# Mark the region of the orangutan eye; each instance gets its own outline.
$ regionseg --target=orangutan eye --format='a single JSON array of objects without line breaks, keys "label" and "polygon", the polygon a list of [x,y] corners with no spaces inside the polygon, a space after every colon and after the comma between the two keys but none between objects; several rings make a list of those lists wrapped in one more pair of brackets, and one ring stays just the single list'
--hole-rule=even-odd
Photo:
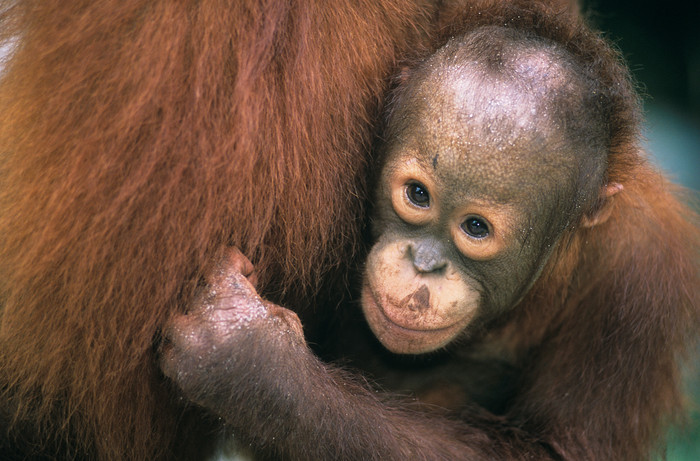
[{"label": "orangutan eye", "polygon": [[462,230],[468,235],[474,238],[479,239],[483,239],[489,235],[489,228],[488,224],[486,220],[480,217],[476,216],[469,216],[461,225]]},{"label": "orangutan eye", "polygon": [[428,208],[430,205],[430,197],[426,187],[419,183],[409,183],[406,188],[406,195],[409,201],[413,204],[419,207],[424,208]]}]

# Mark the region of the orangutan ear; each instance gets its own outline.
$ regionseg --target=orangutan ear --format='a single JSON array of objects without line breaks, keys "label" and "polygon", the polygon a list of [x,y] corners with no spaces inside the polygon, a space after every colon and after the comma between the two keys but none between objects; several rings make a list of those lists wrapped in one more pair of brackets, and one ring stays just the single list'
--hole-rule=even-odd
[{"label": "orangutan ear", "polygon": [[609,183],[600,191],[599,205],[595,207],[594,211],[590,212],[583,216],[581,224],[584,227],[589,228],[604,223],[610,216],[612,209],[613,197],[618,193],[623,190],[623,186],[618,183]]}]

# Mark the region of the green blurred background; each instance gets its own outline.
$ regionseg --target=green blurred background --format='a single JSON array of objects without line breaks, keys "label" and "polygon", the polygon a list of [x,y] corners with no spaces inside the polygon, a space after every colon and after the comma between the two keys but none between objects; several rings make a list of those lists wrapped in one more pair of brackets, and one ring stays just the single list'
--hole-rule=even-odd
[{"label": "green blurred background", "polygon": [[[584,11],[588,12],[593,23],[615,42],[625,57],[642,89],[647,122],[647,146],[657,163],[677,181],[694,190],[697,198],[700,190],[700,1],[695,0],[670,3],[662,0],[581,0]],[[691,401],[688,427],[684,430],[672,432],[665,459],[669,461],[700,461],[700,347],[694,355],[694,371],[689,367],[687,374],[688,394]]]}]

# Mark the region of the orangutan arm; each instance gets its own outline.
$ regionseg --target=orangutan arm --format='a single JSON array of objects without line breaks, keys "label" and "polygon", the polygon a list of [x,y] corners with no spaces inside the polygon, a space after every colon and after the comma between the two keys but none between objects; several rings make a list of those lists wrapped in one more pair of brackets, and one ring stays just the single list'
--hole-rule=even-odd
[{"label": "orangutan arm", "polygon": [[[218,269],[207,290],[188,314],[176,317],[170,322],[162,350],[162,369],[178,385],[187,398],[222,418],[238,440],[251,446],[259,456],[277,459],[351,460],[460,459],[494,459],[504,454],[486,433],[463,424],[405,408],[370,391],[346,373],[325,364],[315,357],[305,343],[300,322],[293,312],[262,300],[245,277],[240,253],[233,251],[228,263]],[[546,456],[542,447],[533,445],[524,449],[540,459]]]}]

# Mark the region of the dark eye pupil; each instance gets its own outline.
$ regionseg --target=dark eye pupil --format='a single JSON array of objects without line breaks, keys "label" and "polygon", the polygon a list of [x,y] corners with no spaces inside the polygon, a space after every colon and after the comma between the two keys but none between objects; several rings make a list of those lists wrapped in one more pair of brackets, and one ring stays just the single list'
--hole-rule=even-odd
[{"label": "dark eye pupil", "polygon": [[410,184],[407,189],[407,196],[410,201],[414,204],[420,207],[428,207],[430,202],[430,198],[428,192],[425,187],[419,184]]},{"label": "dark eye pupil", "polygon": [[463,230],[469,235],[475,238],[483,238],[488,236],[489,232],[488,227],[484,220],[474,217],[469,217],[462,225]]}]

